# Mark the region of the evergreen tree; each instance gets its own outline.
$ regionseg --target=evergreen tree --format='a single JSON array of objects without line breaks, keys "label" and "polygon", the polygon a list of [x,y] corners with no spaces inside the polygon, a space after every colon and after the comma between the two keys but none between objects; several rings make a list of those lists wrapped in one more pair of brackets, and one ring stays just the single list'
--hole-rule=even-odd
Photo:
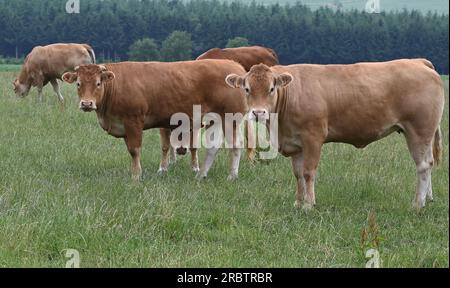
[{"label": "evergreen tree", "polygon": [[192,44],[191,35],[184,31],[174,31],[162,42],[161,51],[162,58],[166,61],[178,61],[187,60],[191,59],[192,55]]},{"label": "evergreen tree", "polygon": [[129,59],[135,61],[158,61],[160,58],[160,54],[158,50],[158,47],[154,39],[146,38],[142,38],[144,39],[138,40],[131,45],[129,49],[128,56],[129,54]]},{"label": "evergreen tree", "polygon": [[226,45],[227,48],[242,47],[246,46],[250,46],[248,39],[244,37],[236,37],[232,39],[229,39]]}]

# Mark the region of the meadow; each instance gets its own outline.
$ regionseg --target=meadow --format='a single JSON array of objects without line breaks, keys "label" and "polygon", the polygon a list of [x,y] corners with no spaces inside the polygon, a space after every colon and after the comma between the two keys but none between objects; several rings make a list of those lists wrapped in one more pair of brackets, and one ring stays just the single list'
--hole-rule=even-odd
[{"label": "meadow", "polygon": [[[77,249],[81,255],[80,267],[360,267],[366,265],[365,253],[368,247],[361,244],[361,232],[368,224],[368,212],[374,210],[379,231],[379,250],[383,267],[449,267],[449,263],[448,76],[443,77],[447,89],[445,110],[442,122],[444,161],[433,173],[434,200],[419,212],[412,209],[416,180],[415,166],[410,156],[403,136],[396,133],[363,149],[341,144],[326,144],[323,151],[316,186],[317,207],[310,212],[294,209],[295,182],[289,159],[280,155],[274,160],[253,165],[242,157],[239,180],[233,182],[227,181],[228,152],[221,150],[207,180],[198,181],[189,167],[189,156],[180,157],[165,176],[157,174],[160,153],[158,129],[145,132],[142,157],[143,179],[140,183],[131,182],[130,159],[123,140],[108,135],[98,126],[95,114],[79,112],[75,87],[63,83],[62,92],[66,99],[65,110],[61,111],[50,85],[44,88],[44,102],[37,102],[37,92],[34,88],[26,99],[17,99],[13,94],[11,81],[18,72],[0,71],[0,267],[64,267],[66,263],[65,249]],[[202,149],[200,159],[205,155]]]}]

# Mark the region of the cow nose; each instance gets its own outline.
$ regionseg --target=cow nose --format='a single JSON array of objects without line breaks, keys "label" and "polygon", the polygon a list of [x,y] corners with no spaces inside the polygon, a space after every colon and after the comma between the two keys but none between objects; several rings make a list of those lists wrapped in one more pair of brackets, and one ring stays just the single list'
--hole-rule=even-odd
[{"label": "cow nose", "polygon": [[264,110],[254,110],[252,111],[253,115],[257,118],[262,118],[263,120],[266,114],[266,111]]},{"label": "cow nose", "polygon": [[182,147],[178,147],[176,150],[176,153],[179,155],[185,155],[187,152],[187,148]]},{"label": "cow nose", "polygon": [[93,101],[89,100],[84,100],[80,102],[81,109],[82,108],[92,108],[94,104]]}]

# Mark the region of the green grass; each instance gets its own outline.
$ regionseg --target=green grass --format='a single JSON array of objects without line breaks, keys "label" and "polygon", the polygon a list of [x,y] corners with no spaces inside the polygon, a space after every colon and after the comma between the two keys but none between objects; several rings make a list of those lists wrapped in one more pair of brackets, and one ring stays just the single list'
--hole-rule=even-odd
[{"label": "green grass", "polygon": [[[21,68],[22,65],[12,64],[0,64],[0,72],[19,72]],[[12,78],[11,82],[13,80]]]},{"label": "green grass", "polygon": [[379,249],[384,267],[449,267],[449,245],[448,94],[442,126],[445,147],[443,165],[434,171],[433,178],[435,201],[418,213],[411,208],[415,185],[415,169],[402,136],[396,133],[361,150],[342,144],[327,144],[323,151],[316,188],[318,205],[313,211],[305,212],[293,209],[295,182],[289,159],[280,156],[267,164],[251,165],[242,158],[239,181],[227,182],[227,153],[221,150],[207,180],[198,182],[189,168],[189,156],[181,157],[166,175],[157,175],[159,160],[159,135],[157,129],[145,132],[142,161],[144,181],[134,184],[130,178],[130,158],[122,140],[107,135],[99,126],[94,113],[83,113],[78,110],[74,86],[63,85],[62,91],[67,100],[65,112],[59,112],[57,100],[50,87],[45,87],[44,103],[37,103],[35,88],[26,99],[15,99],[9,84],[16,73],[1,72],[0,80],[0,266],[11,267],[64,267],[66,260],[63,250],[71,247],[80,251],[81,267],[182,267],[187,266],[218,267],[364,267],[366,260],[360,244],[360,232],[367,224],[367,213],[374,208],[383,241]]}]

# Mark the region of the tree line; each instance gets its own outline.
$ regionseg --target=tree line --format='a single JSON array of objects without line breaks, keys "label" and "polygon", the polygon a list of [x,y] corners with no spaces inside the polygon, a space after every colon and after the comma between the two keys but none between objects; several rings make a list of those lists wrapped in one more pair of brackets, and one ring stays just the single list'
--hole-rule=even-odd
[{"label": "tree line", "polygon": [[35,46],[58,42],[90,43],[101,61],[114,61],[132,59],[141,59],[142,55],[132,54],[153,46],[154,59],[169,61],[194,58],[212,47],[226,47],[231,42],[267,46],[276,50],[282,64],[299,63],[351,63],[363,61],[382,61],[390,59],[424,57],[432,61],[440,73],[448,74],[449,58],[449,15],[432,13],[424,14],[417,11],[385,12],[373,14],[355,10],[345,11],[323,8],[312,10],[299,2],[291,5],[246,3],[199,0],[80,0],[80,13],[67,14],[66,9],[66,0],[0,0],[0,55],[11,57],[23,57]]}]

